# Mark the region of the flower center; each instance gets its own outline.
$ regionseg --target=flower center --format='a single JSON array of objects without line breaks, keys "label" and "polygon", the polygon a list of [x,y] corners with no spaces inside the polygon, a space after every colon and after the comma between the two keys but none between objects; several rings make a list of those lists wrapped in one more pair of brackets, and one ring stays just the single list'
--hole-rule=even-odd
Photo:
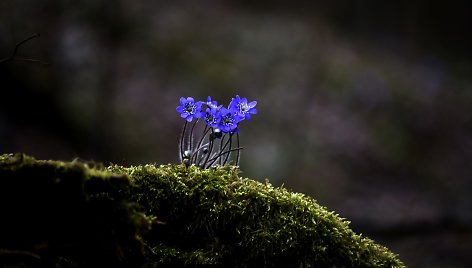
[{"label": "flower center", "polygon": [[206,116],[206,121],[210,123],[213,123],[215,121],[215,117],[211,114],[207,113]]},{"label": "flower center", "polygon": [[226,125],[231,125],[233,122],[234,121],[230,114],[229,114],[225,116],[223,120],[223,123]]},{"label": "flower center", "polygon": [[237,106],[240,112],[244,114],[246,111],[247,113],[247,109],[248,107],[242,103],[239,103]]},{"label": "flower center", "polygon": [[192,114],[194,111],[196,107],[195,106],[195,105],[188,103],[186,104],[185,105],[185,110],[188,114]]}]

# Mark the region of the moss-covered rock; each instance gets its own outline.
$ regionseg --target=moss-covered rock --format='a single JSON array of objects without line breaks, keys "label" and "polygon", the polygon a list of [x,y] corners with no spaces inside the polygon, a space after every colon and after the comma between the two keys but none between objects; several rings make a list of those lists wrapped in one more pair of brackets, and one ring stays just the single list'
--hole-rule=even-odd
[{"label": "moss-covered rock", "polygon": [[387,249],[353,232],[346,221],[305,195],[290,192],[283,188],[274,188],[269,184],[239,177],[237,169],[230,167],[203,170],[193,166],[174,165],[125,167],[119,166],[100,167],[77,161],[67,162],[38,160],[21,154],[0,156],[0,214],[2,219],[0,231],[0,264],[4,267],[170,267],[204,264],[218,264],[225,267],[403,267],[402,263]]}]

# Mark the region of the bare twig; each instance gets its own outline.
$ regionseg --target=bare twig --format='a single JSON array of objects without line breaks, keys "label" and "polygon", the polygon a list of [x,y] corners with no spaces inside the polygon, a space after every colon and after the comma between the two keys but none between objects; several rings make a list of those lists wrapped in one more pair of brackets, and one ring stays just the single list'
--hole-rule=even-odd
[{"label": "bare twig", "polygon": [[9,56],[5,58],[0,60],[0,64],[6,63],[13,60],[28,61],[28,62],[39,63],[45,65],[50,65],[50,63],[36,59],[26,58],[20,58],[16,57],[17,54],[19,50],[20,46],[29,41],[35,38],[40,37],[40,33],[36,33],[32,35],[17,43],[16,44],[13,51]]}]

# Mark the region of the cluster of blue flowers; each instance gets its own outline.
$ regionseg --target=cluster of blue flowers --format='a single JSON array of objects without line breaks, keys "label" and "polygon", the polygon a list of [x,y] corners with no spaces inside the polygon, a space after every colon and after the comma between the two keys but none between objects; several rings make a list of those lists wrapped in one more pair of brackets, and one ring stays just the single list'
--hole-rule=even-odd
[{"label": "cluster of blue flowers", "polygon": [[[237,152],[236,163],[238,166],[241,147],[239,147],[239,124],[244,120],[250,121],[252,115],[257,114],[256,105],[257,101],[248,102],[246,98],[240,98],[238,95],[231,100],[227,108],[220,105],[209,96],[206,102],[200,101],[195,101],[192,97],[180,98],[180,104],[175,110],[186,120],[180,141],[180,162],[190,165],[194,164],[203,168],[208,168],[217,165],[225,165],[230,159],[231,152]],[[202,117],[205,122],[205,127],[198,143],[194,143],[194,134],[195,126]],[[233,149],[233,138],[236,137],[237,146]],[[187,125],[193,121],[190,131],[187,131]],[[220,144],[216,144],[218,139]]]}]

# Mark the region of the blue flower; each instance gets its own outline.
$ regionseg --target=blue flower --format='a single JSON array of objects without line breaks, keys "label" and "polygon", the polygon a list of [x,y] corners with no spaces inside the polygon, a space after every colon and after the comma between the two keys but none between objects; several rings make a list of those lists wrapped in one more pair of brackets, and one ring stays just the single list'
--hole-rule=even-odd
[{"label": "blue flower", "polygon": [[218,106],[217,101],[212,101],[210,96],[209,95],[205,104],[210,108],[213,108],[218,109],[222,107],[222,105],[220,106]]},{"label": "blue flower", "polygon": [[182,118],[184,118],[189,122],[191,122],[193,118],[198,118],[202,117],[202,103],[201,101],[197,102],[196,103],[192,97],[187,97],[187,99],[183,98],[180,98],[180,106],[176,107],[176,111],[180,113]]},{"label": "blue flower", "polygon": [[[195,101],[192,97],[180,98],[180,105],[176,107],[176,111],[179,112],[181,117],[186,119],[179,142],[179,155],[181,162],[187,166],[194,165],[204,168],[209,168],[217,166],[223,166],[235,159],[236,167],[239,162],[241,149],[239,141],[239,123],[244,120],[250,120],[251,115],[257,114],[256,106],[258,102],[254,101],[248,103],[247,99],[236,95],[226,108],[219,104],[208,96],[206,101]],[[194,136],[197,124],[202,117],[206,124],[202,134],[195,143]],[[188,122],[191,122],[194,118],[198,119],[189,127]],[[220,139],[219,144],[217,139]]]},{"label": "blue flower", "polygon": [[219,128],[222,132],[227,133],[234,133],[238,132],[237,125],[238,127],[238,123],[244,119],[244,117],[239,116],[235,109],[227,109],[223,107],[221,108],[220,109],[220,114],[221,120],[220,118]]},{"label": "blue flower", "polygon": [[254,108],[257,104],[257,101],[253,101],[249,103],[248,103],[246,98],[240,98],[238,94],[235,99],[233,97],[230,103],[229,108],[235,110],[238,115],[245,119],[249,121],[250,119],[250,115],[253,114],[257,114],[257,110]]},{"label": "blue flower", "polygon": [[204,116],[205,121],[209,127],[210,126],[212,128],[217,128],[221,120],[221,118],[219,110],[218,111],[217,107],[212,107],[206,109]]}]

